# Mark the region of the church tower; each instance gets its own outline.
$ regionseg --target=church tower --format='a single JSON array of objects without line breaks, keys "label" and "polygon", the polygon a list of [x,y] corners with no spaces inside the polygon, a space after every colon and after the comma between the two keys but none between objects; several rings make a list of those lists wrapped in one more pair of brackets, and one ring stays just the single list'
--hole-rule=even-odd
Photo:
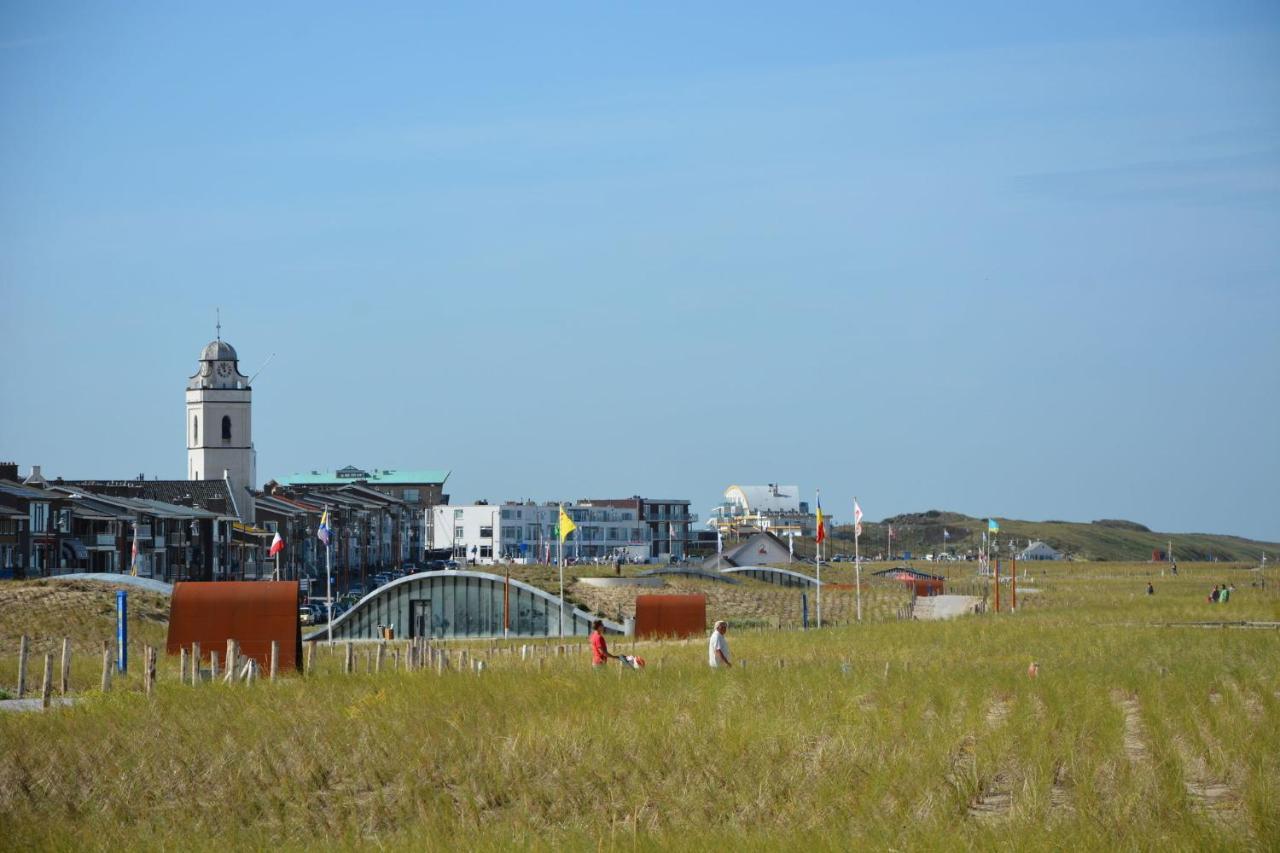
[{"label": "church tower", "polygon": [[190,377],[186,392],[186,425],[188,456],[188,480],[227,480],[235,505],[235,511],[242,523],[252,524],[254,520],[254,502],[250,490],[256,487],[256,457],[251,434],[251,390],[247,378],[239,371],[237,354],[233,347],[220,339],[220,334],[217,339],[205,346],[201,354],[197,373]]}]

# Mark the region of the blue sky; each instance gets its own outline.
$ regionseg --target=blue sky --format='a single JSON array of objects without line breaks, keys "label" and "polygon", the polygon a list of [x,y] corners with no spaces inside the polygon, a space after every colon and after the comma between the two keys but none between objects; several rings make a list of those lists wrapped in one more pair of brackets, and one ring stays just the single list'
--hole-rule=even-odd
[{"label": "blue sky", "polygon": [[276,354],[254,387],[259,477],[340,465],[450,468],[453,500],[631,495],[689,497],[703,514],[729,483],[796,482],[842,521],[855,493],[870,518],[929,508],[1025,518],[1131,518],[1161,530],[1229,532],[1280,541],[1280,9],[1273,3],[1080,3],[1049,13],[1021,4],[925,4],[879,13],[851,6],[524,4],[522,8],[381,3],[375,13],[321,4],[8,4],[0,28],[0,456],[70,477],[184,474],[183,387],[213,329],[215,305],[248,373]]}]

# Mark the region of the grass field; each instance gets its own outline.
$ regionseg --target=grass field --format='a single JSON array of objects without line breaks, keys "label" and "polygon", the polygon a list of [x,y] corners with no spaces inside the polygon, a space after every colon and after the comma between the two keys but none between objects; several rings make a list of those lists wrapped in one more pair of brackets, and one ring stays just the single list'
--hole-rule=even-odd
[{"label": "grass field", "polygon": [[[1179,578],[1163,577],[1148,564],[1109,564],[1033,567],[1017,612],[943,623],[888,621],[816,631],[730,630],[731,652],[747,666],[716,672],[705,667],[705,642],[640,644],[646,670],[592,672],[581,654],[547,658],[538,667],[483,643],[465,644],[489,661],[485,673],[363,672],[341,675],[339,654],[318,653],[316,671],[271,685],[178,685],[175,661],[163,661],[158,690],[148,699],[131,675],[106,695],[96,694],[97,661],[78,659],[72,682],[86,685],[79,705],[43,713],[0,715],[0,848],[13,849],[341,848],[372,844],[394,849],[703,849],[726,844],[749,849],[1276,849],[1280,844],[1280,633],[1273,629],[1186,627],[1187,622],[1280,620],[1280,575],[1224,565],[1182,566]],[[0,685],[13,679],[12,629],[22,620],[4,608]],[[1205,604],[1208,589],[1224,580],[1238,587],[1229,605]],[[1034,681],[1026,673],[1033,658],[1042,667]]]}]

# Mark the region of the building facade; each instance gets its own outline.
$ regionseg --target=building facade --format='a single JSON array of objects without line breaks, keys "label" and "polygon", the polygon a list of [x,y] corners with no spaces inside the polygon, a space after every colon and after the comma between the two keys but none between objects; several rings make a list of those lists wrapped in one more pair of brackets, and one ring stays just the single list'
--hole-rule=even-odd
[{"label": "building facade", "polygon": [[[801,500],[799,486],[768,484],[761,486],[730,485],[724,492],[724,501],[713,509],[708,525],[727,537],[739,538],[762,532],[769,532],[779,537],[797,536],[813,537],[816,531],[816,513],[811,512],[808,502]],[[824,511],[824,521],[829,530],[833,523],[832,516]]]},{"label": "building facade", "polygon": [[598,507],[628,508],[635,511],[647,530],[646,539],[649,545],[648,558],[660,561],[671,559],[682,560],[689,554],[690,526],[697,521],[697,515],[689,512],[690,501],[679,499],[656,499],[634,496],[629,498],[613,499],[592,499],[583,503]]},{"label": "building facade", "polygon": [[[432,511],[432,548],[450,550],[458,561],[465,560],[476,565],[492,565],[499,562],[554,563],[560,558],[558,531],[560,503],[507,502],[500,504],[479,503],[465,506],[437,506]],[[566,559],[608,561],[616,557],[637,562],[648,560],[651,548],[648,525],[641,521],[637,508],[602,505],[592,502],[564,503],[564,510],[577,526],[563,545]]]}]

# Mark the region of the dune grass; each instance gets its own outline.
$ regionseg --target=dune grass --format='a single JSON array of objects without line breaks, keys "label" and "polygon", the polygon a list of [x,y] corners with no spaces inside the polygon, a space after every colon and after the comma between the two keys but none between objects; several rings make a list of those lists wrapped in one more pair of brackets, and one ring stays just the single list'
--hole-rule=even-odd
[{"label": "dune grass", "polygon": [[[1232,567],[1185,567],[1176,580],[1145,564],[1043,573],[1018,613],[972,617],[947,623],[885,622],[814,631],[730,630],[731,653],[746,667],[709,671],[704,640],[637,644],[645,670],[592,672],[582,654],[544,657],[540,666],[484,642],[450,644],[488,658],[486,672],[364,672],[367,646],[359,648],[359,674],[341,675],[341,650],[319,650],[314,672],[270,685],[178,685],[174,661],[163,661],[158,691],[146,698],[131,675],[106,696],[89,689],[75,707],[38,714],[0,714],[0,847],[7,849],[225,848],[382,846],[393,849],[704,849],[723,843],[747,849],[1276,849],[1280,838],[1280,637],[1274,629],[1171,627],[1169,623],[1280,619],[1280,577]],[[1230,605],[1210,607],[1203,594],[1223,579],[1238,585]],[[1041,665],[1037,679],[1026,674],[1032,659]],[[0,658],[7,679],[13,657]]]}]

